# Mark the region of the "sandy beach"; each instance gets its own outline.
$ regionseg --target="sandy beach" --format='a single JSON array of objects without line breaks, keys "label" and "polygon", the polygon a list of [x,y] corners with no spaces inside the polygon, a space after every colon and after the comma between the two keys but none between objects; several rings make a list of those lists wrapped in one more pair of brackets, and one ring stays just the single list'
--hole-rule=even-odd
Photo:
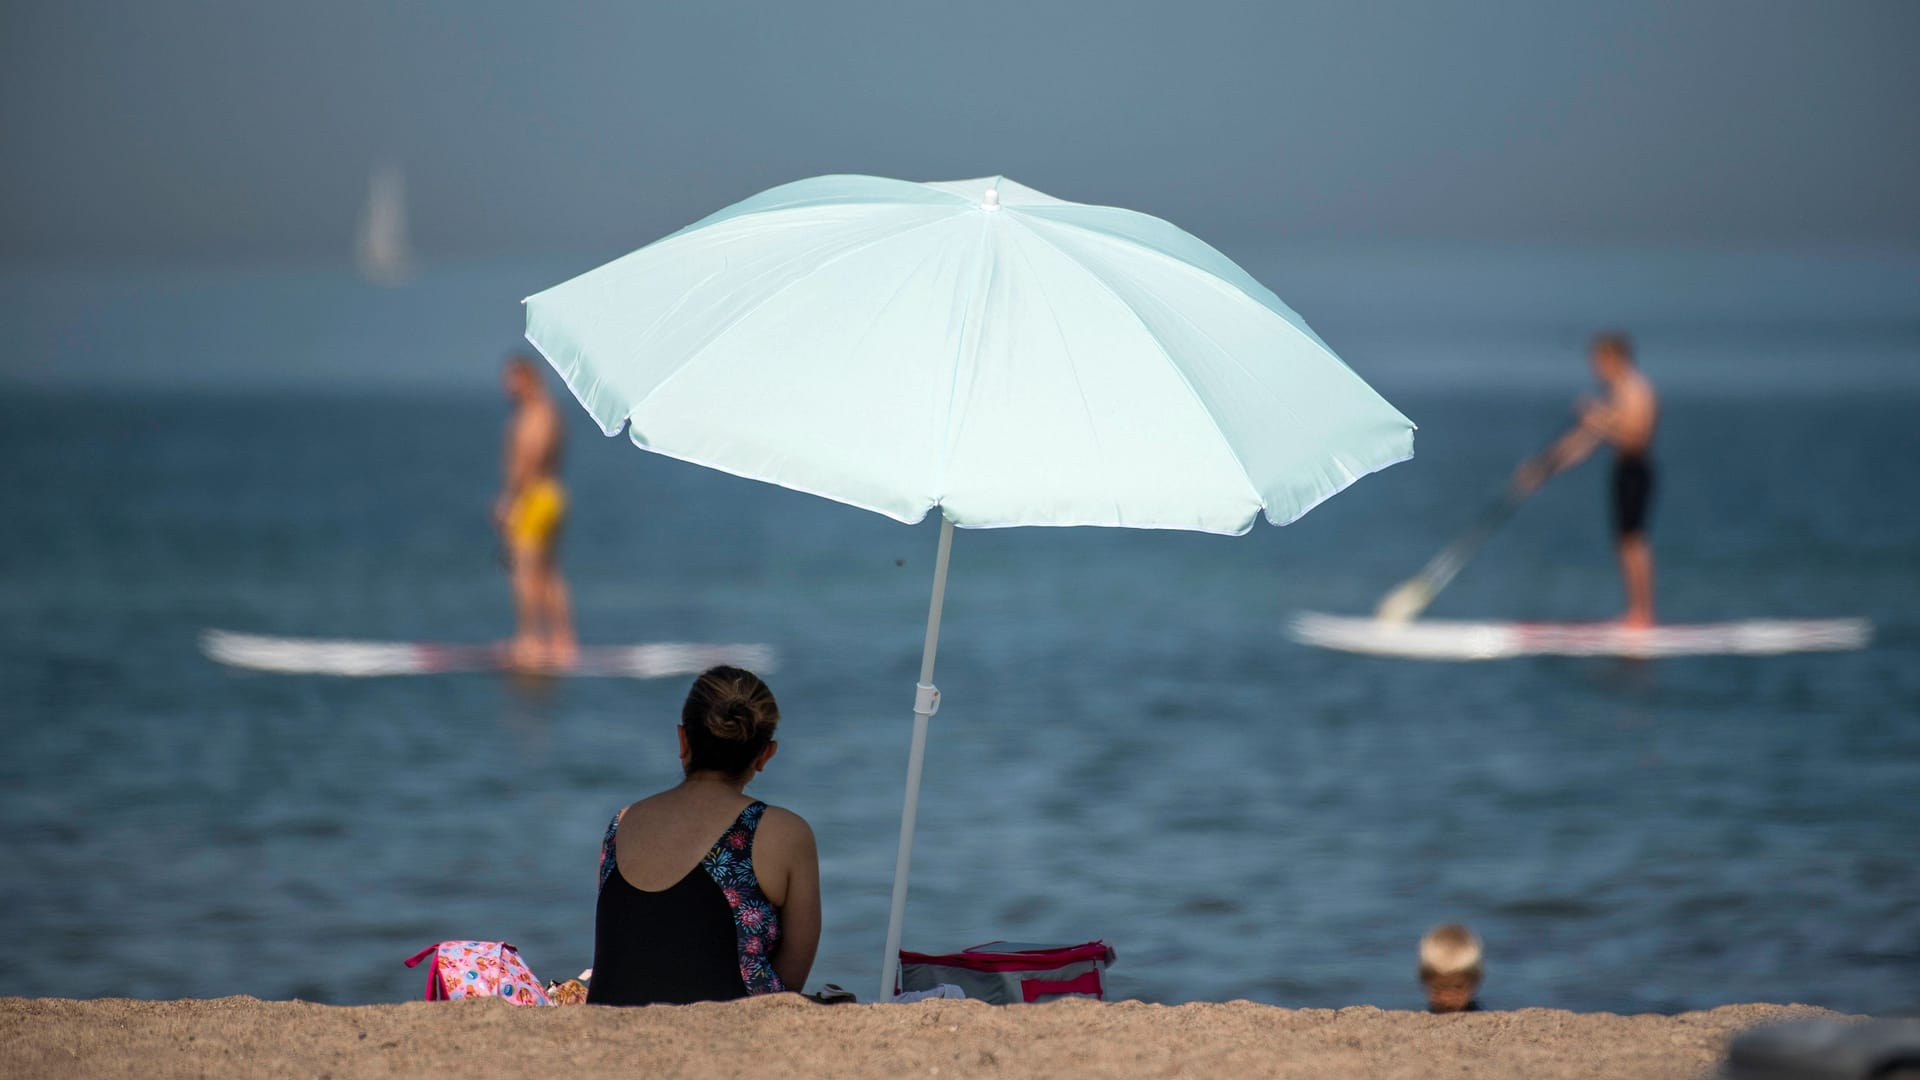
[{"label": "sandy beach", "polygon": [[1685,1078],[1710,1076],[1733,1032],[1788,1018],[1833,1014],[1807,1006],[1736,1005],[1672,1016],[1588,1014],[1542,1009],[1437,1016],[1365,1008],[1289,1010],[1242,1001],[1175,1006],[1067,1001],[1032,1007],[996,1007],[974,1002],[929,1002],[908,1006],[822,1006],[788,994],[737,1003],[636,1009],[516,1007],[496,1000],[341,1007],[240,997],[177,1001],[0,999],[0,1075],[86,1077],[313,1077],[449,1075],[488,1077],[624,1075],[885,1077],[1027,1075],[1180,1076],[1564,1077]]}]

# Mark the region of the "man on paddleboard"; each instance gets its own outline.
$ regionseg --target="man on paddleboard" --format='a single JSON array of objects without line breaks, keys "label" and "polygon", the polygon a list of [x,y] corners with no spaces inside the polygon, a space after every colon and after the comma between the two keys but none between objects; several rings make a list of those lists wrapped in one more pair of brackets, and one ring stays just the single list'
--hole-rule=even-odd
[{"label": "man on paddleboard", "polygon": [[557,567],[556,550],[566,511],[566,494],[558,480],[564,425],[535,364],[524,355],[513,355],[504,366],[503,388],[514,409],[505,436],[503,489],[494,504],[494,519],[507,548],[518,628],[509,648],[509,661],[521,667],[566,667],[577,658],[567,587]]},{"label": "man on paddleboard", "polygon": [[1590,351],[1591,368],[1606,390],[1605,399],[1582,398],[1577,407],[1579,422],[1543,453],[1520,466],[1513,483],[1523,493],[1530,493],[1552,476],[1584,461],[1603,441],[1613,446],[1612,513],[1614,536],[1629,603],[1622,622],[1629,627],[1651,627],[1654,622],[1653,562],[1646,532],[1655,476],[1650,452],[1658,421],[1658,400],[1652,385],[1636,366],[1631,342],[1624,334],[1611,332],[1595,336]]}]

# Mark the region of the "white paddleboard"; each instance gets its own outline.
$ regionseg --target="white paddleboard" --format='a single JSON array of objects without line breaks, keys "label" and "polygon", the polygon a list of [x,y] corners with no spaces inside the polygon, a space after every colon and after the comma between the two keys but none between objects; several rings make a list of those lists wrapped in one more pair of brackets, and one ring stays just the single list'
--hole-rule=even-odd
[{"label": "white paddleboard", "polygon": [[281,637],[249,634],[212,629],[202,633],[201,648],[208,657],[223,664],[258,671],[362,677],[484,672],[508,672],[544,675],[649,678],[695,675],[715,665],[730,664],[766,673],[775,667],[775,650],[762,644],[647,643],[634,645],[581,647],[577,663],[564,667],[523,668],[512,663],[501,646],[493,644],[450,644]]},{"label": "white paddleboard", "polygon": [[1385,621],[1369,616],[1342,616],[1305,612],[1294,617],[1291,630],[1295,641],[1320,648],[1380,656],[1443,661],[1491,660],[1530,656],[1612,656],[1636,658],[1723,655],[1761,656],[1800,652],[1855,650],[1865,647],[1871,639],[1872,627],[1867,619],[1761,620],[1664,625],[1638,630],[1615,623],[1542,623],[1440,620]]}]

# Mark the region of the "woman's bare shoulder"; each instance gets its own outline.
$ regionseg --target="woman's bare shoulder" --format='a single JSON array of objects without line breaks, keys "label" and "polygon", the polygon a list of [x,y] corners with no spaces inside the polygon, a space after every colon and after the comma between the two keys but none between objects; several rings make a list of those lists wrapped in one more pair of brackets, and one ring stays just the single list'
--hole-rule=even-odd
[{"label": "woman's bare shoulder", "polygon": [[663,791],[631,802],[620,808],[615,816],[617,821],[622,821],[629,817],[654,816],[671,808],[673,800],[669,799],[670,791]]},{"label": "woman's bare shoulder", "polygon": [[761,818],[759,829],[778,840],[784,840],[812,842],[813,836],[811,827],[800,815],[784,807],[768,804]]}]

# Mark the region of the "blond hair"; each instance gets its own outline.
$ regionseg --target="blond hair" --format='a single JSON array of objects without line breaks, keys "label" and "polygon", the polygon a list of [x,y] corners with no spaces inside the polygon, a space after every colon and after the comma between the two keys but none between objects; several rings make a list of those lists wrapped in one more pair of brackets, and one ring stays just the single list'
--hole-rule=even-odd
[{"label": "blond hair", "polygon": [[1419,946],[1420,974],[1422,979],[1444,978],[1466,976],[1476,979],[1480,976],[1482,967],[1482,946],[1477,936],[1466,926],[1458,924],[1444,924],[1429,931],[1421,940]]}]

